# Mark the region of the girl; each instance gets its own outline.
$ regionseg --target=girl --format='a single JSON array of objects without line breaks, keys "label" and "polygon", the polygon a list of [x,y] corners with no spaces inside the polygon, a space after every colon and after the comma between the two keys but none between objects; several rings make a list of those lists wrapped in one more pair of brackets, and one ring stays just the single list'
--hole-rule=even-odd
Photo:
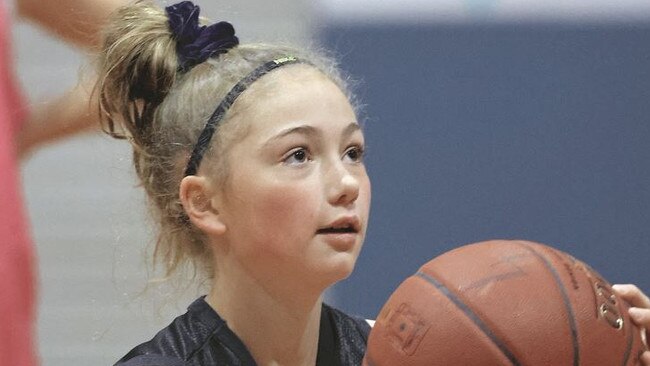
[{"label": "girl", "polygon": [[322,303],[323,291],[352,272],[363,241],[369,214],[370,184],[363,161],[364,138],[345,84],[332,62],[323,56],[294,49],[264,45],[239,45],[231,25],[223,22],[206,27],[198,25],[199,8],[186,1],[162,10],[145,1],[119,10],[115,23],[107,30],[99,89],[101,108],[109,133],[132,140],[136,169],[159,220],[161,233],[155,252],[172,272],[190,260],[210,279],[210,291],[149,342],[139,346],[119,361],[117,365],[360,365],[370,327],[365,320],[347,315]]},{"label": "girl", "polygon": [[[99,92],[101,111],[109,134],[127,138],[133,143],[135,166],[161,227],[155,255],[165,263],[169,274],[190,262],[209,278],[210,292],[189,306],[187,313],[177,318],[150,341],[136,347],[116,364],[120,366],[277,365],[360,365],[370,327],[366,321],[322,304],[323,290],[351,274],[365,235],[370,205],[370,184],[363,161],[364,139],[347,86],[331,60],[313,52],[267,45],[240,45],[231,25],[224,22],[202,27],[198,22],[198,7],[187,1],[162,9],[143,1],[120,10],[106,35]],[[650,307],[648,300],[638,289],[622,286],[619,290],[638,307]],[[635,318],[640,324],[650,324],[649,310],[636,308],[642,315]]]}]

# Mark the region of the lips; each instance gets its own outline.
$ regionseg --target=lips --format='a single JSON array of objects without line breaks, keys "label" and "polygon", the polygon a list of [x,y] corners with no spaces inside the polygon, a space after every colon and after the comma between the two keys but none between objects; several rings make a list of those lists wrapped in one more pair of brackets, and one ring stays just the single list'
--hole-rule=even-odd
[{"label": "lips", "polygon": [[346,227],[340,228],[328,227],[330,228],[325,228],[317,230],[317,233],[320,234],[341,233],[354,233],[358,232],[351,227]]},{"label": "lips", "polygon": [[317,230],[316,234],[334,234],[357,233],[360,231],[360,227],[359,218],[350,216],[338,219],[335,221]]}]

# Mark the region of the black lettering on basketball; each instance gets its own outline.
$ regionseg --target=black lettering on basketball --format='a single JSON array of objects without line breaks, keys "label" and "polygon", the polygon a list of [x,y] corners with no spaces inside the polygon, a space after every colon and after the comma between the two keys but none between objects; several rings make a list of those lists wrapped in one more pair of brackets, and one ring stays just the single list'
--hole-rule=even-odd
[{"label": "black lettering on basketball", "polygon": [[395,311],[394,310],[385,315],[388,317],[386,326],[388,331],[387,334],[390,339],[392,344],[398,349],[407,355],[411,355],[415,352],[424,336],[430,327],[430,326],[417,312],[409,303],[401,303]]},{"label": "black lettering on basketball", "polygon": [[530,255],[526,253],[521,253],[519,254],[501,256],[497,262],[491,264],[490,267],[494,268],[494,274],[480,278],[477,280],[463,287],[463,290],[476,290],[481,289],[491,284],[505,281],[517,278],[524,277],[528,275],[518,264],[524,259],[530,258]]}]

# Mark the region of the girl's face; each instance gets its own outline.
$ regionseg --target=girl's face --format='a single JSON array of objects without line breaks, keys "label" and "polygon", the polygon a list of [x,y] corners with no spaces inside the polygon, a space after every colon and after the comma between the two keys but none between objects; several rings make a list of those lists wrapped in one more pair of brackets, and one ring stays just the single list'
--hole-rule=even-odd
[{"label": "girl's face", "polygon": [[250,275],[261,281],[281,281],[290,287],[293,280],[295,284],[326,287],[350,274],[360,251],[367,226],[371,193],[370,184],[363,161],[364,137],[349,101],[337,86],[321,73],[306,65],[293,65],[274,71],[250,87],[245,104],[253,105],[231,122],[248,124],[248,133],[243,139],[232,144],[227,157],[230,170],[229,177],[221,195],[219,211],[226,228],[225,237],[229,253]]}]

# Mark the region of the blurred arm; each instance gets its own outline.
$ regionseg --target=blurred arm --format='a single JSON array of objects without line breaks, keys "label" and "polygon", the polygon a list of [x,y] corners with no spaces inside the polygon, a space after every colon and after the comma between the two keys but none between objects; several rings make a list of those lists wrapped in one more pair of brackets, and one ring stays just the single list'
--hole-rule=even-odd
[{"label": "blurred arm", "polygon": [[[28,118],[24,123],[17,142],[19,156],[24,157],[32,150],[38,146],[86,130],[99,128],[99,120],[97,103],[91,99],[92,90],[95,80],[90,80],[80,83],[68,92],[55,99],[32,106]],[[101,31],[112,12],[121,6],[127,4],[127,0],[16,0],[16,6],[19,16],[32,21],[63,39],[75,45],[88,49],[99,49],[101,41]]]},{"label": "blurred arm", "polygon": [[91,96],[94,79],[89,82],[80,83],[69,91],[54,99],[31,106],[29,116],[17,137],[18,154],[22,159],[38,146],[84,131],[98,129],[99,121],[97,104]]},{"label": "blurred arm", "polygon": [[99,46],[101,39],[100,29],[113,11],[123,5],[127,4],[127,0],[16,0],[16,8],[20,17],[32,21],[56,34],[61,38],[78,46],[87,47]]}]

